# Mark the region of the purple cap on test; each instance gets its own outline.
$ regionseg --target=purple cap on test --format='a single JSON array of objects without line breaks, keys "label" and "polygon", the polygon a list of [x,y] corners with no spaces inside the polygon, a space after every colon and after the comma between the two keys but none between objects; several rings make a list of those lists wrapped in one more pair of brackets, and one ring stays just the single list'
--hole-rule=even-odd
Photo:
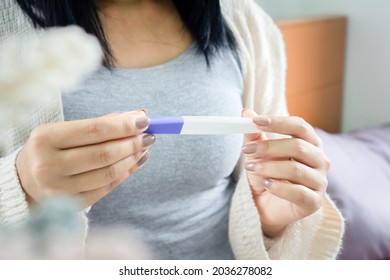
[{"label": "purple cap on test", "polygon": [[156,134],[180,134],[182,130],[184,123],[184,119],[181,117],[174,116],[176,117],[157,117],[149,119],[151,120],[151,121],[149,126],[145,133]]}]

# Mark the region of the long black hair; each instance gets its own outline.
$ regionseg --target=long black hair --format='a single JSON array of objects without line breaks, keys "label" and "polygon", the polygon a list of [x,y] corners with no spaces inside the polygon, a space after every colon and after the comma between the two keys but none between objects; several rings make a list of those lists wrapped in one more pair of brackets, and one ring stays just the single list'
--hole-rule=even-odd
[{"label": "long black hair", "polygon": [[[98,9],[95,0],[16,0],[19,5],[24,12],[32,21],[35,28],[46,28],[60,26],[77,25],[81,27],[87,32],[96,36],[100,42],[104,53],[104,62],[106,66],[112,66],[114,59],[108,42],[103,29],[98,13]],[[227,25],[222,14],[219,0],[173,0],[175,6],[183,22],[198,44],[199,50],[203,53],[208,64],[213,56],[219,51],[226,48],[234,49],[236,45],[233,34]]]}]

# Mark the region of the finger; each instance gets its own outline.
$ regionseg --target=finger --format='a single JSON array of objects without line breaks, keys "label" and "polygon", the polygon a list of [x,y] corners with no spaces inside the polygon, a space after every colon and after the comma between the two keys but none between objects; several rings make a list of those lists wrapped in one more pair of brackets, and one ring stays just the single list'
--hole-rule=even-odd
[{"label": "finger", "polygon": [[265,178],[269,178],[288,181],[296,184],[300,184],[308,187],[311,189],[318,191],[325,191],[328,183],[326,177],[317,170],[309,167],[301,163],[294,161],[272,161],[264,162],[254,161],[250,161],[245,164],[246,170],[255,175]]},{"label": "finger", "polygon": [[[264,133],[260,130],[259,129],[259,133],[249,134],[245,134],[245,143],[267,139]],[[245,118],[253,118],[258,115],[253,111],[245,108],[242,112],[242,117]]]},{"label": "finger", "polygon": [[300,117],[291,117],[269,116],[257,116],[253,118],[253,120],[260,130],[267,132],[289,135],[298,138],[302,139],[311,143],[316,146],[321,146],[322,142],[318,135],[315,133],[314,128]]},{"label": "finger", "polygon": [[85,206],[86,207],[88,207],[94,204],[106,196],[122,183],[131,175],[129,170],[129,172],[121,178],[103,187],[93,190],[85,192],[84,192],[79,195]]},{"label": "finger", "polygon": [[156,140],[156,136],[149,134],[141,134],[136,136],[113,141],[106,142],[98,144],[75,148],[62,151],[61,156],[61,164],[63,174],[70,175],[74,175],[112,165],[112,164],[137,153],[154,144]]},{"label": "finger", "polygon": [[95,144],[117,139],[125,138],[139,134],[146,130],[150,122],[143,111],[130,112],[109,117],[102,117],[93,119],[79,120],[45,125],[51,128],[46,135],[48,141],[55,147],[62,149],[68,149],[73,147],[77,147]]},{"label": "finger", "polygon": [[136,165],[131,168],[122,178],[118,179],[111,183],[107,185],[97,189],[80,193],[81,198],[84,203],[85,207],[88,207],[94,204],[101,199],[106,196],[113,190],[118,186],[124,182],[128,177],[135,173],[138,169],[142,167],[149,157],[149,153],[146,153],[139,161]]},{"label": "finger", "polygon": [[146,150],[121,160],[109,166],[91,171],[81,174],[75,175],[70,177],[69,181],[67,182],[67,186],[72,186],[72,190],[74,193],[78,193],[92,190],[97,189],[103,186],[109,185],[118,180],[127,174],[129,170],[135,166],[140,159],[149,152]]},{"label": "finger", "polygon": [[[275,180],[264,178],[263,180],[263,184],[269,192],[280,198],[291,202],[299,207],[301,212],[303,213],[299,213],[299,216],[305,216],[308,214],[314,213],[316,211],[320,208],[322,203],[323,193],[315,191],[306,187],[302,185],[289,183],[289,182]],[[253,191],[254,195],[257,196],[256,191]]]},{"label": "finger", "polygon": [[[146,116],[147,114],[147,110],[145,109],[138,109],[138,110],[126,112],[129,114],[139,114],[140,112],[142,113],[143,111]],[[104,117],[110,117],[117,116],[125,113],[113,112],[115,113],[111,113],[103,116]]]},{"label": "finger", "polygon": [[244,154],[253,158],[292,158],[297,161],[316,169],[328,169],[329,163],[327,159],[322,150],[315,146],[310,143],[298,138],[285,138],[283,139],[269,140],[261,141],[257,141],[249,143],[243,146],[242,150]]},{"label": "finger", "polygon": [[102,117],[112,117],[120,115],[122,113],[116,112],[114,113],[108,114]]}]

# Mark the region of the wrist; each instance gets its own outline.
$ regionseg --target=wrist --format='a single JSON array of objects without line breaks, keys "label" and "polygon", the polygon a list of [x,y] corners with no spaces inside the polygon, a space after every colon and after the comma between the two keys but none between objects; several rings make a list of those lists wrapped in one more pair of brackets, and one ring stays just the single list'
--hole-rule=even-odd
[{"label": "wrist", "polygon": [[265,236],[271,238],[276,238],[282,235],[284,232],[287,226],[285,225],[269,225],[262,223],[262,231]]},{"label": "wrist", "polygon": [[23,150],[23,148],[22,148],[17,155],[16,158],[15,162],[16,172],[21,188],[25,195],[26,202],[28,203],[29,207],[33,206],[36,202],[28,192],[25,187],[26,184],[22,178],[22,169],[23,171],[22,165],[21,154]]}]

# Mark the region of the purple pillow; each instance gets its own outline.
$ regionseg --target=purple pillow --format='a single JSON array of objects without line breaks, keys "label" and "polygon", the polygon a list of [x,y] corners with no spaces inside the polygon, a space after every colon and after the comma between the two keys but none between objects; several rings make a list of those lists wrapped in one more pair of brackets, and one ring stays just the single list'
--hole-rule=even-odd
[{"label": "purple pillow", "polygon": [[329,183],[328,192],[339,208],[346,220],[346,233],[344,237],[343,248],[338,258],[343,259],[390,259],[390,125],[365,129],[345,134],[329,134],[319,129],[315,130],[323,140],[325,151],[333,164],[328,176]]}]

